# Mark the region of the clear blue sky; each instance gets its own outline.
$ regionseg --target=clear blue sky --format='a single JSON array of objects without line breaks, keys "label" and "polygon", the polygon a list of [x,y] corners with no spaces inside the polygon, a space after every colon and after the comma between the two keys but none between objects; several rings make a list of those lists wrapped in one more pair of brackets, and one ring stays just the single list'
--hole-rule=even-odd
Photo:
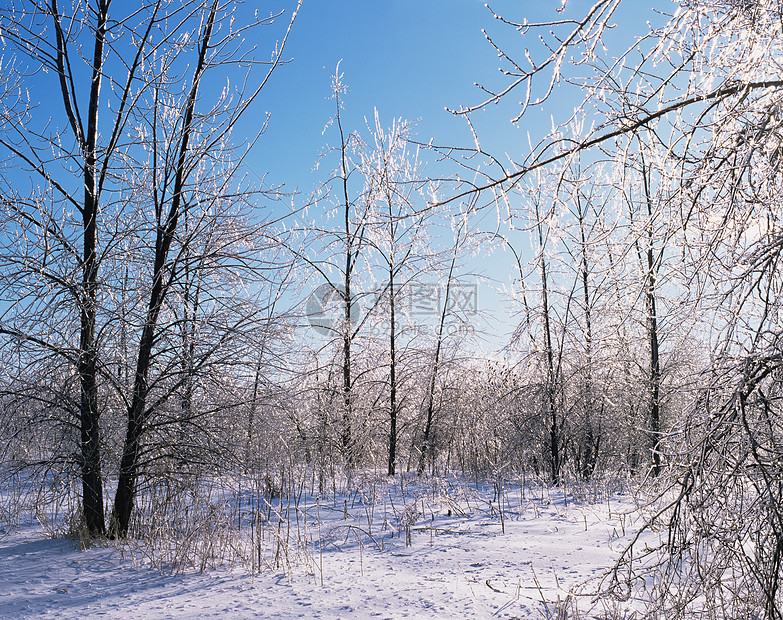
[{"label": "clear blue sky", "polygon": [[[482,28],[521,49],[522,37],[495,20],[480,0],[305,0],[289,42],[286,55],[294,60],[275,75],[259,106],[272,114],[270,127],[250,164],[257,173],[269,172],[271,182],[285,182],[290,189],[310,190],[316,180],[310,173],[320,150],[330,138],[320,133],[334,111],[330,96],[330,77],[338,63],[350,92],[346,99],[346,126],[363,129],[365,116],[371,118],[376,106],[385,125],[395,117],[417,120],[420,139],[435,138],[438,143],[470,144],[466,123],[443,109],[479,102],[481,94],[474,85],[476,81],[500,83],[497,55],[481,34]],[[504,1],[491,3],[493,10],[519,18],[562,18],[555,10],[560,2]],[[508,123],[509,115],[492,109],[485,114],[496,127],[497,148],[517,149],[524,144],[527,126],[514,131]],[[588,4],[585,0],[572,0],[567,7],[568,12],[584,11]]]},{"label": "clear blue sky", "polygon": [[[443,110],[481,102],[482,95],[473,82],[495,85],[506,83],[498,70],[499,58],[482,33],[483,28],[507,49],[520,55],[525,46],[535,50],[536,40],[524,40],[513,29],[494,19],[481,0],[305,0],[285,53],[293,62],[280,68],[264,94],[259,107],[271,113],[270,126],[247,165],[258,175],[266,173],[269,186],[284,183],[287,192],[297,188],[306,195],[323,179],[324,171],[312,171],[319,153],[335,139],[333,134],[321,135],[325,125],[335,111],[330,98],[330,79],[338,63],[350,92],[345,98],[344,124],[348,130],[365,128],[364,118],[370,118],[377,106],[384,125],[389,125],[395,116],[417,121],[419,140],[470,147],[472,140],[465,121]],[[522,160],[528,144],[527,132],[539,135],[551,127],[550,117],[564,121],[580,99],[557,94],[544,109],[535,111],[516,128],[508,122],[515,114],[520,92],[501,106],[494,106],[477,116],[484,147],[499,156],[506,152]],[[583,16],[593,3],[589,0],[568,0],[564,12],[558,12],[560,0],[504,0],[489,3],[495,11],[515,21],[544,21]],[[640,0],[626,0],[618,17],[627,22],[612,36],[621,39],[645,32],[651,5]],[[476,268],[509,285],[516,275],[516,267],[509,253],[497,253]],[[496,320],[508,303],[484,286],[479,292],[479,305],[495,314],[494,325],[505,332],[514,320]],[[527,255],[528,236],[519,232],[511,236],[517,250]]]}]

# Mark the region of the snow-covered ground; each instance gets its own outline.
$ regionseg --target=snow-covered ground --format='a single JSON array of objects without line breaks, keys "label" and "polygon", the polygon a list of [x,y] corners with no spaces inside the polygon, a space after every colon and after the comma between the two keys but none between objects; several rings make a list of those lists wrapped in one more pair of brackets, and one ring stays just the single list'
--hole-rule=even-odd
[{"label": "snow-covered ground", "polygon": [[[177,574],[151,567],[138,545],[97,544],[86,550],[76,550],[71,540],[47,538],[38,526],[28,525],[0,537],[0,618],[89,618],[102,616],[113,618],[491,618],[555,618],[558,604],[572,613],[578,605],[580,618],[604,617],[607,604],[591,596],[638,524],[633,501],[620,495],[594,502],[565,500],[559,490],[506,488],[502,520],[491,485],[445,493],[390,484],[375,494],[372,509],[349,493],[327,502],[301,501],[298,538],[313,541],[274,570],[275,541],[265,550],[266,567],[252,576],[245,566],[226,566]],[[613,606],[613,615],[625,613],[622,606]]]}]

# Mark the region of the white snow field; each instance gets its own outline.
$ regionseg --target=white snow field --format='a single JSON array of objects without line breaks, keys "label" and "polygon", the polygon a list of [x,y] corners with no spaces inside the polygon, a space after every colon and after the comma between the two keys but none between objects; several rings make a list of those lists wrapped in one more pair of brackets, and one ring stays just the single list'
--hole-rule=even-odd
[{"label": "white snow field", "polygon": [[[204,567],[191,566],[175,571],[140,542],[96,544],[79,551],[72,539],[46,537],[41,526],[32,522],[0,536],[0,618],[452,618],[543,618],[576,617],[584,618],[632,615],[630,607],[595,597],[601,581],[635,531],[640,514],[630,497],[619,495],[575,499],[555,489],[504,486],[502,514],[498,509],[496,486],[472,484],[454,479],[433,485],[402,484],[377,477],[371,495],[356,491],[318,500],[304,492],[295,507],[274,501],[267,511],[269,532],[277,528],[278,535],[265,535],[252,562],[226,562]],[[215,544],[235,545],[237,539],[215,536]]]}]

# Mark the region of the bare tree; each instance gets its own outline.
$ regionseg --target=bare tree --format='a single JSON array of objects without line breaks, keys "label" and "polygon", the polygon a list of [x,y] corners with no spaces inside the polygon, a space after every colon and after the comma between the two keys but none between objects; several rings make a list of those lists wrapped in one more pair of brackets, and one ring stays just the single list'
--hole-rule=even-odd
[{"label": "bare tree", "polygon": [[454,240],[448,264],[442,302],[439,312],[434,350],[432,354],[432,360],[427,369],[427,383],[422,405],[424,422],[423,432],[421,436],[417,469],[417,474],[421,476],[428,464],[434,464],[436,452],[434,439],[435,431],[435,419],[438,408],[436,401],[436,388],[443,372],[443,354],[444,344],[447,337],[446,325],[448,317],[454,313],[453,300],[453,290],[457,281],[458,274],[456,270],[459,251],[466,237],[466,221],[460,217],[454,224]]},{"label": "bare tree", "polygon": [[381,325],[388,326],[389,375],[388,380],[389,404],[389,416],[387,473],[393,476],[396,471],[398,434],[398,421],[400,417],[401,360],[400,351],[404,331],[399,320],[402,315],[400,302],[421,269],[428,253],[424,248],[424,214],[416,211],[420,191],[423,185],[418,167],[418,152],[409,152],[410,127],[408,123],[400,120],[394,122],[388,130],[383,129],[376,109],[374,126],[371,130],[373,140],[365,156],[362,168],[368,193],[374,205],[373,220],[368,232],[368,241],[378,257],[383,274],[380,278],[378,302],[388,299],[388,303],[377,303],[371,310],[383,318]]},{"label": "bare tree", "polygon": [[[538,43],[513,48],[488,36],[503,62],[505,81],[499,88],[486,87],[480,103],[454,111],[466,118],[516,92],[523,93],[514,121],[523,120],[561,88],[579,87],[584,98],[571,115],[531,149],[514,155],[503,165],[476,147],[470,154],[481,161],[479,181],[451,195],[453,201],[486,190],[490,201],[507,194],[535,171],[548,168],[563,176],[576,156],[608,159],[621,169],[638,155],[632,144],[643,134],[647,159],[640,174],[646,189],[638,197],[647,226],[630,240],[645,275],[644,301],[648,350],[649,432],[654,472],[669,472],[658,484],[674,484],[676,498],[658,515],[670,525],[670,536],[662,552],[664,572],[655,595],[660,614],[682,617],[706,603],[719,618],[760,614],[780,618],[779,492],[771,462],[779,452],[777,377],[780,368],[779,217],[781,121],[780,3],[776,0],[746,2],[700,0],[675,4],[672,14],[658,14],[618,51],[606,34],[627,3],[620,0],[600,0],[580,16],[568,4],[549,22],[535,23],[496,14],[495,18],[523,36],[539,35]],[[670,240],[680,253],[682,314],[712,349],[711,361],[702,370],[700,397],[691,399],[690,414],[674,423],[669,438],[661,432],[661,291],[673,285],[659,280],[662,250]],[[750,499],[755,507],[742,517],[765,536],[748,536],[742,523],[717,522],[714,498],[720,498],[721,514],[736,514]],[[669,235],[656,241],[651,224],[660,213],[668,217]],[[660,453],[666,453],[671,461],[666,471]],[[613,259],[627,261],[628,249]],[[652,192],[653,182],[666,191]]]},{"label": "bare tree", "polygon": [[[3,201],[13,223],[28,222],[42,238],[44,255],[37,259],[39,273],[50,273],[46,249],[53,243],[62,248],[62,259],[68,261],[81,274],[79,283],[64,281],[51,272],[48,278],[52,284],[58,283],[69,291],[79,319],[79,340],[68,354],[76,367],[80,385],[79,420],[84,517],[89,531],[98,536],[105,531],[103,507],[98,398],[98,353],[96,339],[100,250],[98,246],[98,223],[104,187],[109,180],[133,99],[133,90],[141,69],[142,53],[147,47],[147,39],[160,18],[155,11],[138,25],[140,44],[137,53],[127,60],[127,73],[111,85],[117,89],[115,108],[117,112],[108,123],[108,142],[99,145],[99,110],[101,106],[101,88],[113,46],[105,40],[108,28],[127,29],[121,22],[109,21],[109,1],[99,1],[92,7],[74,5],[70,14],[61,12],[56,1],[44,6],[30,2],[6,8],[2,15],[2,27],[5,37],[19,54],[16,69],[25,78],[47,70],[55,77],[63,122],[47,130],[45,118],[36,121],[35,109],[20,97],[13,101],[3,119],[4,137],[0,142],[8,156],[16,158],[32,171],[34,185],[42,188],[37,199],[27,200],[18,186],[6,184]],[[93,45],[89,76],[82,87],[83,71],[77,46],[85,40]],[[12,97],[31,84],[21,78],[5,94]],[[3,333],[23,338],[30,336],[5,322]],[[58,216],[72,209],[81,216],[78,223]],[[42,347],[51,349],[52,344],[41,338]],[[76,161],[75,174],[68,168]],[[74,180],[81,191],[71,189]]]},{"label": "bare tree", "polygon": [[[172,87],[164,81],[152,91],[152,158],[147,162],[155,189],[149,197],[154,207],[154,242],[151,248],[154,257],[146,313],[140,335],[132,394],[128,408],[128,422],[110,528],[110,535],[126,536],[139,472],[139,455],[142,435],[153,409],[148,406],[149,375],[160,314],[173,283],[179,279],[181,271],[188,278],[190,262],[187,251],[190,240],[185,236],[176,255],[171,256],[180,233],[180,220],[198,206],[202,216],[196,228],[208,226],[215,221],[209,207],[231,193],[234,168],[225,170],[220,180],[214,178],[215,190],[205,195],[205,181],[199,173],[208,162],[214,166],[215,152],[256,97],[280,59],[279,53],[256,87],[246,92],[240,91],[234,102],[225,102],[219,97],[212,108],[198,115],[196,108],[205,75],[242,57],[244,34],[231,26],[232,11],[225,11],[216,0],[200,9],[200,23],[187,39],[192,40],[197,57],[185,96],[174,104],[181,116],[171,129],[166,127],[166,107],[173,103],[167,100]],[[163,76],[180,53],[177,49],[172,57],[161,60],[161,72]],[[158,157],[158,153],[173,153],[173,157]],[[157,127],[158,117],[163,126]],[[158,130],[162,136],[158,143]]]},{"label": "bare tree", "polygon": [[[155,215],[147,309],[141,332],[131,394],[125,394],[129,423],[112,526],[113,535],[124,535],[133,500],[139,439],[145,424],[149,368],[155,344],[158,319],[180,263],[170,260],[182,213],[198,200],[191,191],[194,172],[225,145],[230,133],[282,59],[280,45],[269,64],[248,58],[242,42],[249,29],[267,25],[272,19],[247,16],[245,7],[195,1],[177,5],[160,0],[122,12],[108,0],[91,3],[71,3],[62,11],[57,3],[19,2],[1,10],[0,27],[13,55],[4,55],[4,64],[15,69],[4,73],[1,146],[14,173],[4,177],[5,232],[13,237],[21,233],[33,238],[36,251],[27,258],[14,251],[4,265],[4,284],[16,302],[3,318],[2,333],[13,340],[37,343],[41,351],[60,354],[79,378],[79,437],[83,511],[86,526],[94,536],[104,533],[100,390],[120,388],[101,358],[103,326],[112,312],[106,313],[113,300],[110,292],[123,289],[121,272],[100,271],[121,255],[123,247],[132,247],[133,232],[118,223],[147,198]],[[246,67],[265,65],[254,87],[247,81],[232,94],[226,90],[212,111],[200,110],[199,94],[205,74],[240,61]],[[70,340],[71,326],[64,331],[65,342],[50,338],[51,332],[35,326],[28,314],[39,303],[51,309],[43,315],[50,324],[71,312],[78,317],[78,341]],[[152,183],[145,195],[134,183],[140,160],[154,172],[145,180]],[[31,273],[48,281],[46,289],[32,292]],[[48,93],[57,91],[59,103],[52,108]],[[85,72],[84,48],[91,52]],[[176,75],[189,75],[187,87]],[[236,191],[228,180],[223,190]],[[27,278],[27,288],[17,286]],[[192,61],[190,72],[181,72]]]},{"label": "bare tree", "polygon": [[608,277],[600,258],[603,244],[609,239],[614,225],[610,218],[611,209],[608,205],[612,195],[601,182],[603,174],[601,165],[590,166],[584,171],[576,162],[561,183],[557,199],[563,205],[570,220],[562,224],[563,259],[573,271],[577,283],[574,288],[576,294],[572,304],[573,333],[572,340],[574,349],[583,351],[582,356],[572,354],[574,371],[577,377],[570,417],[572,451],[577,471],[584,478],[589,478],[595,470],[603,440],[604,416],[608,386],[607,373],[600,372],[599,360],[605,364],[608,360],[601,359],[601,349],[608,347],[601,329],[605,323],[601,314],[617,314],[618,309],[599,301],[605,292]]},{"label": "bare tree", "polygon": [[[298,244],[288,244],[289,250],[309,272],[307,276],[314,275],[322,282],[310,298],[309,321],[316,326],[318,331],[327,335],[330,344],[339,340],[338,351],[329,356],[340,365],[341,397],[339,441],[342,454],[349,471],[357,463],[359,446],[354,432],[357,380],[355,369],[355,346],[367,318],[359,316],[360,302],[369,292],[361,288],[367,274],[365,254],[368,248],[368,234],[374,197],[362,179],[361,164],[367,147],[358,132],[345,130],[343,118],[345,86],[338,66],[332,80],[332,97],[335,103],[335,113],[328,126],[335,126],[339,142],[323,154],[322,161],[332,155],[338,161],[329,178],[320,186],[309,200],[307,209],[325,203],[330,205],[328,213],[319,213],[315,220],[306,222],[297,231],[301,237]],[[320,220],[321,215],[325,220],[333,216],[339,225],[332,226]]]}]

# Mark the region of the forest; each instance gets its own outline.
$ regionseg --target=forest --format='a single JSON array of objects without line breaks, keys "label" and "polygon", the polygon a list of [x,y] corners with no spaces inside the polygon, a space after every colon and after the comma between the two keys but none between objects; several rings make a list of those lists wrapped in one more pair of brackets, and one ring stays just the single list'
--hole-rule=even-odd
[{"label": "forest", "polygon": [[[248,119],[263,116],[259,101],[272,78],[292,63],[285,46],[304,1],[279,2],[280,10],[225,0],[48,0],[8,0],[0,14],[0,541],[30,519],[50,536],[92,546],[140,547],[148,565],[179,572],[228,563],[254,572],[309,570],[324,586],[324,505],[360,523],[345,530],[361,553],[382,552],[389,513],[408,548],[417,537],[435,541],[438,518],[467,517],[480,500],[504,533],[530,495],[570,503],[623,498],[635,506],[635,528],[584,602],[544,603],[539,617],[783,618],[783,427],[780,416],[783,369],[783,208],[783,8],[781,0],[685,0],[657,3],[626,38],[617,34],[616,19],[632,0],[595,0],[589,5],[552,7],[550,21],[527,21],[524,9],[486,14],[503,35],[484,34],[501,72],[476,78],[476,98],[448,111],[469,127],[470,142],[418,135],[414,122],[369,114],[363,127],[348,124],[350,76],[334,69],[322,154],[303,192],[268,185],[247,172],[246,160],[263,147],[266,121],[248,134]],[[506,114],[518,126],[570,99],[574,104],[527,144],[503,145],[484,133],[486,114]],[[493,285],[514,325],[501,342],[497,309],[482,307]]]}]

